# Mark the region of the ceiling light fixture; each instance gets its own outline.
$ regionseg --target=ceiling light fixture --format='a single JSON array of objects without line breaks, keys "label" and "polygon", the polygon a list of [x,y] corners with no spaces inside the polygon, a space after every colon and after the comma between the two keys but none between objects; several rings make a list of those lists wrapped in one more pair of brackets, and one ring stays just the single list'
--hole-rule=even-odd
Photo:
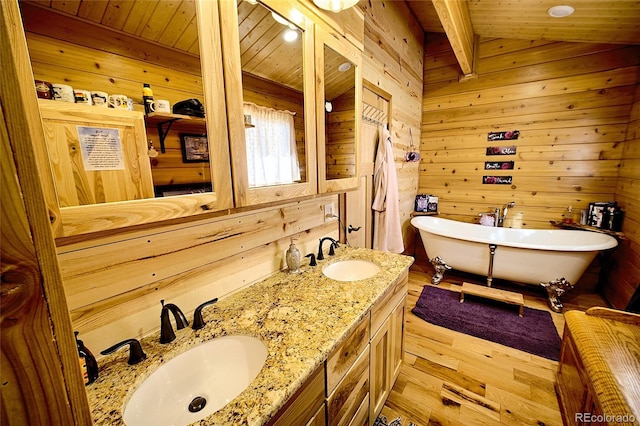
[{"label": "ceiling light fixture", "polygon": [[290,24],[288,20],[278,14],[274,12],[271,13],[271,14],[274,20],[279,23],[285,26],[289,26]]},{"label": "ceiling light fixture", "polygon": [[286,42],[292,42],[298,39],[298,31],[297,31],[293,29],[289,28],[288,29],[284,31],[283,37]]},{"label": "ceiling light fixture", "polygon": [[326,101],[325,104],[325,110],[327,113],[331,113],[333,110],[333,106],[331,101]]},{"label": "ceiling light fixture", "polygon": [[575,9],[571,6],[567,5],[559,5],[551,7],[547,11],[548,15],[555,18],[561,18],[566,17],[574,13]]},{"label": "ceiling light fixture", "polygon": [[336,13],[354,6],[358,3],[359,0],[313,0],[314,4],[318,7],[322,9],[331,11]]},{"label": "ceiling light fixture", "polygon": [[338,69],[340,72],[344,72],[350,69],[352,65],[348,62],[346,62],[339,65]]}]

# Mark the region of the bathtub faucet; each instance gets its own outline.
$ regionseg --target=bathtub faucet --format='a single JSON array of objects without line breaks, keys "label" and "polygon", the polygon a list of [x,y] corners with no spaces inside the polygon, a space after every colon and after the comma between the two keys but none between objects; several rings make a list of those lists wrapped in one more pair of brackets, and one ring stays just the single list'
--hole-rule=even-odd
[{"label": "bathtub faucet", "polygon": [[500,214],[498,209],[496,209],[498,214],[496,216],[496,226],[501,227],[503,227],[505,219],[506,219],[508,212],[509,208],[511,208],[515,207],[515,202],[509,202],[503,206],[502,213],[503,214]]}]

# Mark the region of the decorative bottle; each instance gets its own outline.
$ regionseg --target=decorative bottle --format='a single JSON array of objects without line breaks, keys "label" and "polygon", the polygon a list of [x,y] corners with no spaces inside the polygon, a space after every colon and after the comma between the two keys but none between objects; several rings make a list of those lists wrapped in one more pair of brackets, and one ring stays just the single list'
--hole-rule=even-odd
[{"label": "decorative bottle", "polygon": [[149,114],[153,112],[154,112],[154,103],[153,92],[148,83],[144,83],[143,86],[143,99],[145,114]]},{"label": "decorative bottle", "polygon": [[292,238],[289,248],[286,253],[286,262],[288,267],[289,273],[300,273],[299,269],[301,260],[301,256],[300,252],[294,243],[294,239]]},{"label": "decorative bottle", "polygon": [[98,365],[96,360],[94,356],[84,344],[83,341],[78,339],[79,331],[74,331],[77,347],[79,354],[79,359],[80,365],[84,380],[85,386],[91,384],[97,379],[98,375]]}]

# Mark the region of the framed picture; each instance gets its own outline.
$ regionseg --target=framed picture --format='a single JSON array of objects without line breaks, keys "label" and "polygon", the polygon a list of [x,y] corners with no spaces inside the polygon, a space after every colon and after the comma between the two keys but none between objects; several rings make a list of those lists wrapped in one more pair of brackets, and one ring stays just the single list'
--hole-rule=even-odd
[{"label": "framed picture", "polygon": [[182,154],[183,156],[183,162],[209,162],[209,153],[208,140],[206,135],[196,134],[180,134]]},{"label": "framed picture", "polygon": [[609,207],[616,207],[617,203],[615,202],[593,202],[589,204],[587,221],[587,225],[593,226],[599,228],[603,228],[603,222],[605,210]]}]

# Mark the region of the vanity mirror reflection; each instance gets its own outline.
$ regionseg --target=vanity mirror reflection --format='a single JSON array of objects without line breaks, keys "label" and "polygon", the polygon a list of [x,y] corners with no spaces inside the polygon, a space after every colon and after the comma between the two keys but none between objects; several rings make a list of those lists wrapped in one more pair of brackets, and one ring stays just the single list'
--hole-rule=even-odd
[{"label": "vanity mirror reflection", "polygon": [[295,1],[269,1],[239,0],[220,2],[221,15],[226,17],[221,21],[231,151],[236,206],[254,205],[316,194],[316,176],[313,61],[313,23],[299,11]]},{"label": "vanity mirror reflection", "polygon": [[336,37],[318,27],[316,34],[316,70],[324,70],[318,79],[317,93],[318,143],[318,186],[321,193],[342,191],[358,187],[359,142],[360,132],[362,88],[361,68],[362,58],[361,51],[344,39]]},{"label": "vanity mirror reflection", "polygon": [[[229,152],[217,1],[208,0],[156,1],[134,0],[120,3],[91,1],[75,2],[52,1],[46,3],[22,0],[20,6],[34,79],[65,84],[74,88],[132,98],[134,111],[44,99],[39,100],[48,147],[40,147],[50,156],[40,155],[39,167],[56,237],[63,237],[200,214],[232,207]],[[150,83],[156,100],[168,100],[171,105],[182,100],[196,98],[202,102],[206,114],[205,119],[172,114],[171,110],[144,115],[142,101],[142,83]],[[99,161],[116,158],[106,165],[86,162],[91,137],[78,131],[79,126],[109,136],[112,149]],[[184,161],[184,144],[195,139],[209,143],[198,148],[207,154],[205,161]],[[161,138],[166,149],[161,153]]]}]

